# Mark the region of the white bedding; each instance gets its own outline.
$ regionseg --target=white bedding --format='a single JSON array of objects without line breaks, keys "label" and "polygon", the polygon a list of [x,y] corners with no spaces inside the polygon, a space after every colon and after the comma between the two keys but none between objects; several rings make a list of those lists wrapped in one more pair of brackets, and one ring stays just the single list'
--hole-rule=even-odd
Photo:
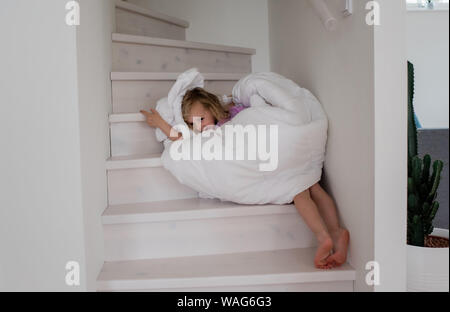
[{"label": "white bedding", "polygon": [[[206,131],[202,134],[210,137],[197,136],[194,140],[191,130],[191,137],[178,141],[172,142],[161,136],[157,139],[165,141],[165,149],[162,155],[162,164],[175,176],[179,182],[188,186],[200,193],[200,197],[213,198],[244,204],[284,204],[291,203],[296,195],[320,181],[325,153],[328,123],[326,115],[317,99],[306,89],[301,88],[292,81],[274,73],[258,73],[249,75],[239,81],[233,89],[233,101],[249,106],[229,122],[213,130]],[[227,152],[236,159],[237,152],[248,149],[249,141],[239,145],[234,137],[234,144],[228,146],[225,141],[234,135],[225,131],[226,125],[259,126],[267,126],[267,139],[260,142],[268,144],[272,141],[270,161],[259,153],[254,160],[194,160],[192,156],[194,150],[192,143],[196,141],[216,152],[221,149],[222,159]],[[157,109],[163,117],[173,125],[175,121],[181,122],[181,97],[189,89],[195,86],[202,86],[203,81],[196,70],[191,70],[179,77],[183,79],[172,91],[172,99],[177,98],[169,103],[168,98],[159,102]],[[191,151],[191,159],[177,160],[173,158],[173,151],[189,147]],[[217,145],[211,146],[214,137]],[[273,156],[277,155],[277,162]],[[279,131],[276,134],[274,127]],[[263,145],[258,143],[258,147]]]}]

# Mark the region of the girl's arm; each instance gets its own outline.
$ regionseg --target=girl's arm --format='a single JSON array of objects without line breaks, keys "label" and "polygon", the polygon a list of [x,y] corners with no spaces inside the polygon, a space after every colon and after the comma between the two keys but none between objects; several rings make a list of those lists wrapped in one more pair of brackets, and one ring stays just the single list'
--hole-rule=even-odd
[{"label": "girl's arm", "polygon": [[[170,140],[175,141],[181,138],[182,138],[182,134],[172,128],[172,126],[165,121],[155,109],[151,109],[150,108],[151,112],[148,112],[143,110],[139,111],[145,116],[147,124],[151,127],[154,128],[159,128]],[[173,131],[176,135],[175,137],[171,136],[171,131]]]}]

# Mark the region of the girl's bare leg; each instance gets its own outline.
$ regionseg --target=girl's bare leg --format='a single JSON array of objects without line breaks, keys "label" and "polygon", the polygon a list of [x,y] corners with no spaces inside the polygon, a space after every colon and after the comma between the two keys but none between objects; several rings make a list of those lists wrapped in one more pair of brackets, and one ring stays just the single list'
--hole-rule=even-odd
[{"label": "girl's bare leg", "polygon": [[310,192],[312,199],[317,205],[319,212],[325,223],[332,239],[334,252],[328,259],[329,263],[334,266],[339,266],[346,263],[348,246],[350,237],[348,231],[340,226],[337,214],[337,210],[334,201],[318,183],[310,188]]},{"label": "girl's bare leg", "polygon": [[316,205],[310,195],[309,189],[299,194],[294,198],[295,205],[304,220],[315,235],[319,243],[319,246],[316,253],[314,262],[317,268],[324,269],[329,269],[333,268],[333,262],[328,259],[330,257],[333,247],[333,242],[326,225],[320,214]]}]

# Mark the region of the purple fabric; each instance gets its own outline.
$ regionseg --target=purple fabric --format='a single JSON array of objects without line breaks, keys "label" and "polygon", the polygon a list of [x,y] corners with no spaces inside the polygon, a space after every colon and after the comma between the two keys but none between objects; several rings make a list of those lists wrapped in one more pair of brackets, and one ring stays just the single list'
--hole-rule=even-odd
[{"label": "purple fabric", "polygon": [[243,110],[247,108],[249,108],[248,107],[241,105],[236,105],[231,107],[230,107],[229,111],[230,113],[230,117],[226,119],[222,120],[217,123],[217,127],[218,125],[219,127],[226,123],[232,119],[239,113]]}]

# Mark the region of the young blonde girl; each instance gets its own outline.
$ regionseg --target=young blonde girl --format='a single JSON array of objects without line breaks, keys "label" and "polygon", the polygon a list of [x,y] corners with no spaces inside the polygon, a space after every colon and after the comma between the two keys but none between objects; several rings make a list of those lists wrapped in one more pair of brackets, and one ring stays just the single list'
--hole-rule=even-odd
[{"label": "young blonde girl", "polygon": [[[315,235],[318,241],[319,245],[317,249],[314,261],[316,267],[322,269],[330,269],[340,266],[346,262],[347,252],[350,237],[348,231],[340,226],[334,201],[318,183],[308,189],[296,195],[293,199],[295,206],[306,223]],[[224,106],[216,95],[210,93],[201,88],[196,88],[187,92],[182,101],[182,111],[183,119],[192,130],[194,125],[194,117],[200,117],[201,123],[198,130],[203,131],[208,127],[215,126],[219,126],[230,120],[246,107],[234,103]],[[175,131],[176,135],[171,137],[172,126],[165,121],[156,110],[151,109],[151,112],[141,111],[144,115],[149,126],[160,129],[173,141],[177,140],[181,138],[181,134]]]}]

